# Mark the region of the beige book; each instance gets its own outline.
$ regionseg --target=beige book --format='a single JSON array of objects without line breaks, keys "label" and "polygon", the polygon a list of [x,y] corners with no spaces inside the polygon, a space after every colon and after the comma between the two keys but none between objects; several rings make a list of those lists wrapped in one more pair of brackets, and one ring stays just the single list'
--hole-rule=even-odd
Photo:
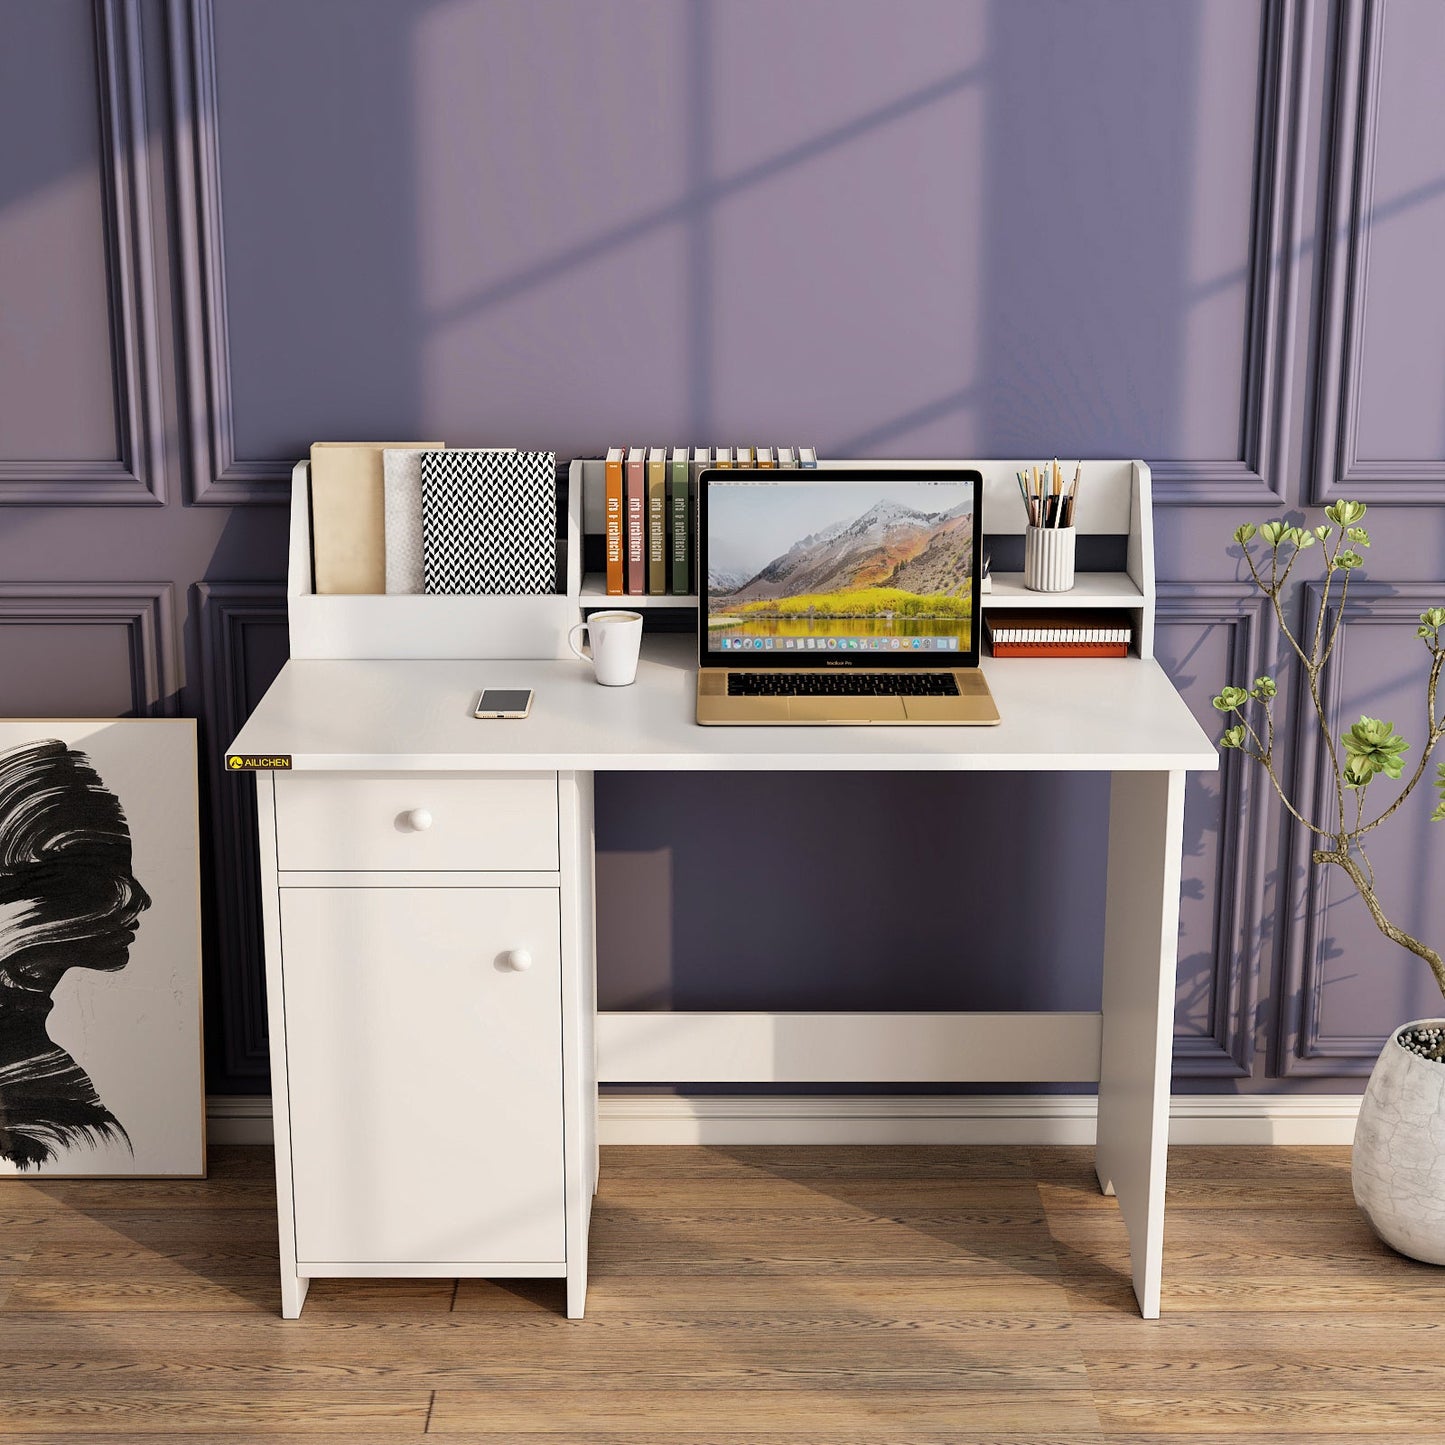
[{"label": "beige book", "polygon": [[386,590],[384,475],[384,450],[390,447],[440,451],[446,444],[437,442],[320,443],[312,445],[310,491],[315,593],[322,594],[383,594]]}]

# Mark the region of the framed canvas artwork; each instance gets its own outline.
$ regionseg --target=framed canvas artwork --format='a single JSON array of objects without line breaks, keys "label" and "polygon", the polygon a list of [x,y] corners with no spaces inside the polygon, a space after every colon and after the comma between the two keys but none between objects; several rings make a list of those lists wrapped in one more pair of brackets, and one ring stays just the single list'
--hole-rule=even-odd
[{"label": "framed canvas artwork", "polygon": [[31,1176],[203,1175],[204,1113],[201,1025],[196,728],[191,719],[0,721],[0,1173]]}]

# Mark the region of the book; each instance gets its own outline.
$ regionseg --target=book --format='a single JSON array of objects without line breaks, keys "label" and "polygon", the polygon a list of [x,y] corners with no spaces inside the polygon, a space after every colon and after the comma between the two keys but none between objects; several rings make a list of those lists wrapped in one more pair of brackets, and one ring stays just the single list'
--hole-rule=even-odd
[{"label": "book", "polygon": [[689,482],[689,547],[692,593],[700,594],[700,573],[698,569],[699,528],[698,524],[700,488],[699,479],[702,472],[713,465],[711,447],[694,447],[692,455]]},{"label": "book", "polygon": [[421,451],[445,448],[442,442],[317,443],[310,450],[310,487],[314,591],[319,594],[383,594],[387,591],[385,532],[384,452],[389,448]]},{"label": "book", "polygon": [[811,447],[798,447],[798,465],[802,468],[816,468],[818,464],[816,449]]},{"label": "book", "polygon": [[647,592],[651,595],[661,595],[667,592],[667,548],[666,467],[666,448],[654,447],[648,452],[647,475]]},{"label": "book", "polygon": [[779,447],[777,453],[777,468],[782,469],[794,469],[797,464],[794,451],[789,447]]},{"label": "book", "polygon": [[1054,611],[1027,609],[1002,609],[985,614],[985,625],[993,654],[997,656],[1127,656],[1133,637],[1133,620],[1127,612],[1108,609],[1077,609]]},{"label": "book", "polygon": [[471,449],[422,452],[421,463],[425,589],[429,595],[536,595],[556,592],[558,548],[556,455],[549,451],[498,452]]},{"label": "book", "polygon": [[734,457],[734,466],[739,469],[751,469],[754,464],[752,447],[740,447],[735,450]]},{"label": "book", "polygon": [[605,484],[605,525],[606,591],[609,596],[624,595],[624,553],[623,504],[624,482],[623,475],[625,452],[622,447],[611,447],[607,452],[604,466]]},{"label": "book", "polygon": [[385,591],[388,595],[418,594],[424,590],[422,513],[420,470],[421,448],[385,448],[382,453]]},{"label": "book", "polygon": [[723,447],[718,447],[715,452],[714,467],[720,469],[731,469],[733,465],[731,449]]},{"label": "book", "polygon": [[633,446],[628,453],[626,467],[625,510],[626,567],[626,594],[641,595],[646,591],[645,504],[646,493],[645,472],[645,453],[643,448]]},{"label": "book", "polygon": [[760,469],[775,469],[775,465],[772,448],[760,447],[756,451],[756,466]]},{"label": "book", "polygon": [[688,448],[675,446],[672,450],[668,475],[668,504],[667,513],[670,531],[670,573],[671,591],[673,595],[686,596],[690,590],[689,560],[690,556],[691,508]]}]

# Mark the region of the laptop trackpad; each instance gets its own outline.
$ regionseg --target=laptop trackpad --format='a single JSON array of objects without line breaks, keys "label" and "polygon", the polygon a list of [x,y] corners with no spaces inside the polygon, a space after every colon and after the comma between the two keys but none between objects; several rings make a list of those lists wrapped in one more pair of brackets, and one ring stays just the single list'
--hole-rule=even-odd
[{"label": "laptop trackpad", "polygon": [[905,716],[902,698],[896,697],[847,698],[836,697],[795,697],[788,700],[789,718],[794,722],[842,723],[855,722],[904,722]]}]

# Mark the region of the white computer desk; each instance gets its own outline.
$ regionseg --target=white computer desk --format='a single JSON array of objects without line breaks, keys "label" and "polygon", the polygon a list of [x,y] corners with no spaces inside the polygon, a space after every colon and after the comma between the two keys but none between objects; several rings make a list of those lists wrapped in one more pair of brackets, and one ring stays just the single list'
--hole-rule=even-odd
[{"label": "white computer desk", "polygon": [[[555,661],[289,661],[228,753],[289,756],[291,771],[258,773],[285,1314],[299,1313],[309,1277],[326,1274],[553,1274],[568,1278],[568,1315],[581,1315],[586,1289],[586,1234],[596,1169],[596,1082],[934,1080],[1099,1082],[1096,1170],[1104,1192],[1117,1195],[1130,1240],[1133,1284],[1145,1318],[1160,1313],[1166,1153],[1185,773],[1217,768],[1214,748],[1154,660],[985,660],[1003,721],[997,728],[700,728],[693,722],[693,639],[649,638],[634,686],[601,688],[583,664]],[[1107,772],[1111,775],[1103,986],[1098,1013],[949,1015],[594,1014],[591,780],[598,770]],[[474,721],[469,712],[482,685],[534,687],[535,705],[526,721]],[[411,1090],[455,1098],[456,1114],[397,1149],[387,1130],[418,1130]],[[425,987],[396,987],[432,954],[443,961]],[[543,896],[553,900],[539,925],[517,910]],[[553,1049],[552,999],[559,999],[561,1050]],[[533,969],[514,971],[520,936]],[[544,997],[541,1014],[522,1001],[527,988]],[[479,1163],[456,1140],[475,1137]],[[472,987],[494,990],[473,1010]],[[497,1197],[492,1216],[475,1202]],[[529,1029],[537,1047],[517,1051]]]}]

